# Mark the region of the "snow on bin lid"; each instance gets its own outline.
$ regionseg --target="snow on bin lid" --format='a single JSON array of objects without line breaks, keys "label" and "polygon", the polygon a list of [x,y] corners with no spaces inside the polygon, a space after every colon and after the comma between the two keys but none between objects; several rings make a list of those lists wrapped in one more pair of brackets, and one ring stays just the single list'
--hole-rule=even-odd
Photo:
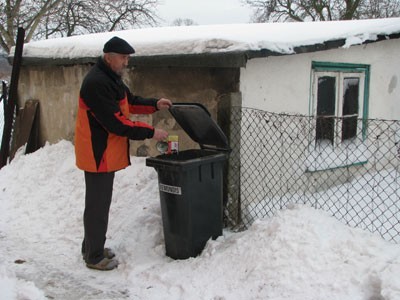
[{"label": "snow on bin lid", "polygon": [[199,144],[202,149],[213,149],[226,151],[230,151],[230,149],[227,138],[216,122],[212,119],[210,114],[206,108],[202,105],[197,103],[174,103],[172,107],[169,110],[178,123],[190,137],[193,140]]}]

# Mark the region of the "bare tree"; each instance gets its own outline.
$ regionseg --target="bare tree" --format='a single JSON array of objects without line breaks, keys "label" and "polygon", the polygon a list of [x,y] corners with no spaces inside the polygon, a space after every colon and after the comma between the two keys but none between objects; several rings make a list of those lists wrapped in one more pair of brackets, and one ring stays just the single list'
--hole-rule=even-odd
[{"label": "bare tree", "polygon": [[33,0],[29,1],[17,0],[0,0],[0,46],[7,52],[9,52],[10,48],[15,45],[15,41],[18,27],[22,27],[26,30],[25,40],[29,41],[32,37],[37,29],[41,21],[48,11],[59,5],[62,0],[45,0],[37,1]]},{"label": "bare tree", "polygon": [[192,19],[184,18],[186,19],[178,18],[174,20],[171,25],[174,26],[190,26],[197,25]]},{"label": "bare tree", "polygon": [[104,0],[0,0],[0,45],[7,53],[15,43],[16,32],[18,27],[23,27],[27,32],[25,42],[52,37],[59,37],[76,35],[99,32],[121,30],[135,27],[146,26],[154,26],[158,24],[159,19],[155,12],[160,0],[113,0],[115,1]]},{"label": "bare tree", "polygon": [[253,21],[260,22],[305,21],[317,21],[340,20],[360,19],[393,17],[400,16],[400,0],[243,0],[241,1],[254,9]]},{"label": "bare tree", "polygon": [[400,0],[370,0],[366,1],[368,5],[362,4],[360,10],[360,14],[365,18],[381,18],[400,17]]}]

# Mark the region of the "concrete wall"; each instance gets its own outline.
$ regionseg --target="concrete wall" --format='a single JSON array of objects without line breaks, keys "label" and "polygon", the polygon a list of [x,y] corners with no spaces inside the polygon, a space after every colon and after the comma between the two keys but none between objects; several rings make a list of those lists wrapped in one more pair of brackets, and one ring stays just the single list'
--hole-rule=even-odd
[{"label": "concrete wall", "polygon": [[42,145],[46,142],[55,143],[63,139],[69,140],[73,141],[77,103],[81,81],[91,66],[86,65],[84,66],[72,66],[66,67],[46,66],[22,67],[20,74],[18,93],[20,107],[23,108],[25,101],[32,99],[40,100],[40,141]]},{"label": "concrete wall", "polygon": [[[77,65],[73,66],[23,66],[19,82],[19,103],[21,108],[28,99],[36,99],[40,101],[40,138],[42,146],[45,142],[55,143],[62,139],[73,141],[77,103],[81,81],[90,68],[90,65]],[[217,120],[218,102],[221,96],[238,91],[239,83],[239,70],[231,68],[181,68],[167,67],[159,68],[139,67],[134,69],[129,69],[125,77],[125,81],[133,93],[146,97],[166,97],[175,102],[196,102],[204,104],[210,111],[213,117]],[[133,118],[150,123],[154,126],[167,129],[171,134],[179,134],[181,150],[197,147],[181,130],[168,112],[158,112],[149,116],[133,116]],[[159,153],[155,150],[155,141],[151,140],[132,142],[132,154],[145,155],[155,155]]]},{"label": "concrete wall", "polygon": [[[225,95],[238,91],[239,85],[239,70],[228,68],[165,68],[151,68],[139,67],[129,73],[129,86],[133,86],[138,94],[153,97],[165,97],[170,99],[174,102],[191,102],[204,104],[211,114],[214,120],[218,120],[219,110],[219,103]],[[177,134],[179,137],[179,142],[180,150],[198,148],[197,144],[193,143],[191,139],[182,131],[180,127],[170,115],[169,112],[158,112],[150,116],[140,116],[145,120],[151,117],[153,126],[167,129],[170,134]],[[146,153],[154,155],[155,143],[152,139],[144,142],[133,142],[135,148],[139,147],[139,154],[145,155]]]}]

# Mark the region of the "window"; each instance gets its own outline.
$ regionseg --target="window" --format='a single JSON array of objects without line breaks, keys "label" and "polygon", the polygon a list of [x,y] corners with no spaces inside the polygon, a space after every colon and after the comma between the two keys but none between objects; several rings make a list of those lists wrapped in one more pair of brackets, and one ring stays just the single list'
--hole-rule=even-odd
[{"label": "window", "polygon": [[[313,171],[335,168],[365,162],[364,156],[357,152],[362,152],[362,145],[365,138],[366,130],[366,121],[368,110],[368,95],[369,65],[341,64],[313,62],[312,67],[312,78],[311,115],[315,117],[313,123],[315,127],[310,143],[312,152],[309,162],[308,170]],[[320,164],[317,158],[321,160]]]},{"label": "window", "polygon": [[362,117],[363,99],[363,90],[364,74],[333,72],[314,72],[314,79],[316,87],[316,98],[315,96],[316,110],[315,115],[317,120],[316,127],[316,142],[327,140],[333,145],[337,145],[346,140],[356,138],[357,132],[357,120]]}]

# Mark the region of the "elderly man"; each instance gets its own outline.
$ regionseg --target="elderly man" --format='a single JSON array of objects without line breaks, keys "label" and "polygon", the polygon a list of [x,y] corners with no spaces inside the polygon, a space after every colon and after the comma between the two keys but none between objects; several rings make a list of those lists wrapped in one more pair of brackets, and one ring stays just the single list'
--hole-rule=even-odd
[{"label": "elderly man", "polygon": [[86,191],[85,197],[84,226],[84,239],[82,245],[82,254],[88,268],[100,270],[111,270],[117,267],[118,263],[112,250],[105,247],[106,236],[109,212],[112,196],[114,173],[130,165],[129,148],[129,140],[140,140],[149,139],[162,140],[166,138],[168,134],[165,130],[154,128],[150,125],[142,122],[129,120],[129,114],[149,114],[161,109],[168,109],[172,104],[169,99],[143,98],[132,94],[121,78],[124,70],[128,65],[129,57],[136,51],[124,39],[114,37],[105,43],[103,50],[103,55],[85,77],[82,83],[79,99],[75,136],[75,146],[76,164],[78,168],[84,170]]}]

